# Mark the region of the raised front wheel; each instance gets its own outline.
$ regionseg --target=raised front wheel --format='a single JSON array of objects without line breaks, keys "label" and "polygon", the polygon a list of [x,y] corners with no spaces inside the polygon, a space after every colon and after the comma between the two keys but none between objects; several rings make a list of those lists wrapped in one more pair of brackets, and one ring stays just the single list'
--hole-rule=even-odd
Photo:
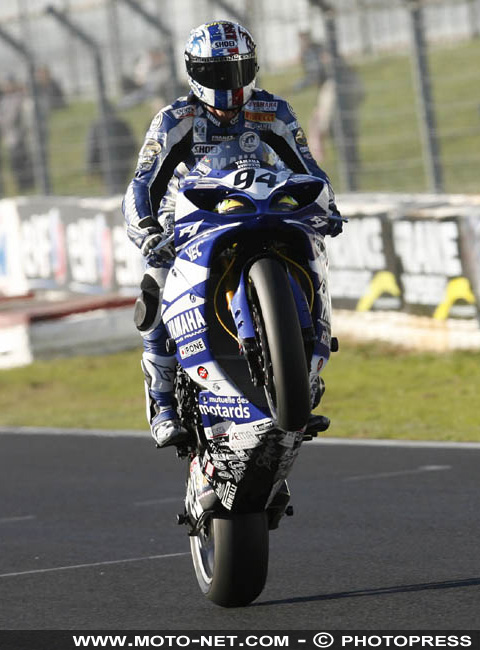
[{"label": "raised front wheel", "polygon": [[310,393],[308,369],[303,338],[295,301],[286,269],[280,262],[272,258],[263,258],[254,263],[249,272],[249,289],[254,322],[257,332],[257,343],[261,351],[266,394],[274,422],[280,428],[286,431],[298,431],[307,424],[310,411]]}]

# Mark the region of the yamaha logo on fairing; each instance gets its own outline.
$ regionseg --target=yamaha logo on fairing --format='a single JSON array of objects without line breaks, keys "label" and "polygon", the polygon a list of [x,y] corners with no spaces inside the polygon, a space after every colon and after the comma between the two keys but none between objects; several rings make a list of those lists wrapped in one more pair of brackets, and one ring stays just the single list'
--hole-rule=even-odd
[{"label": "yamaha logo on fairing", "polygon": [[178,338],[182,336],[199,330],[206,327],[206,323],[198,307],[194,309],[189,310],[167,322],[168,328],[173,338]]}]

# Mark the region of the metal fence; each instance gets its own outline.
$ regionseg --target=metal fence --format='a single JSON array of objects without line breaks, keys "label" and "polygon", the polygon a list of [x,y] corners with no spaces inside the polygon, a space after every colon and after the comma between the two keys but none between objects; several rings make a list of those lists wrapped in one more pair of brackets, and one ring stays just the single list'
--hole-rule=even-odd
[{"label": "metal fence", "polygon": [[[250,26],[258,45],[262,85],[289,98],[309,133],[315,155],[330,174],[338,190],[478,192],[480,165],[480,0],[278,0],[102,0],[3,0],[0,6],[0,64],[2,141],[0,167],[0,196],[25,193],[106,194],[121,192],[135,163],[135,155],[149,120],[163,102],[167,103],[186,88],[182,52],[190,28],[211,19],[233,18]],[[307,53],[324,61],[309,77]]]}]

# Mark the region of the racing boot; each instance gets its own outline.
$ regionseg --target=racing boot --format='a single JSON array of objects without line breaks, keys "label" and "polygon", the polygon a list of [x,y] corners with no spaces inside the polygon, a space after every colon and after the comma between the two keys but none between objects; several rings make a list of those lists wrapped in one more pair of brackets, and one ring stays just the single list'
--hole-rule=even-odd
[{"label": "racing boot", "polygon": [[151,352],[144,352],[141,365],[145,376],[145,384],[147,419],[150,425],[152,435],[158,447],[176,446],[185,444],[191,441],[191,435],[183,426],[173,406],[173,387],[176,362],[175,356],[155,354]]},{"label": "racing boot", "polygon": [[[304,441],[311,440],[312,437],[316,437],[319,433],[327,430],[330,424],[329,418],[311,413],[308,420],[304,435]],[[325,391],[325,381],[319,376],[317,376],[311,386],[311,395],[312,411],[317,408]]]},{"label": "racing boot", "polygon": [[176,412],[171,404],[162,406],[155,402],[154,407],[157,412],[150,421],[151,433],[158,447],[161,448],[169,446],[183,446],[192,440],[190,433],[185,429],[180,421]]},{"label": "racing boot", "polygon": [[311,396],[312,410],[314,410],[320,403],[322,397],[325,391],[325,383],[323,379],[319,376],[317,376],[314,381],[311,385]]}]

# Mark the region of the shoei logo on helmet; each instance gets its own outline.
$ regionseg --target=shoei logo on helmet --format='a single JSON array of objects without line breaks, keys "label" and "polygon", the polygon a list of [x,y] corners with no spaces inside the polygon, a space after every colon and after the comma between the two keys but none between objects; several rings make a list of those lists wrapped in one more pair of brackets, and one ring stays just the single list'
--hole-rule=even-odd
[{"label": "shoei logo on helmet", "polygon": [[208,371],[205,367],[201,366],[197,368],[197,374],[203,379],[207,379],[209,375]]},{"label": "shoei logo on helmet", "polygon": [[259,146],[260,142],[260,138],[257,133],[251,131],[247,131],[240,136],[239,143],[240,147],[244,152],[250,153],[254,151]]},{"label": "shoei logo on helmet", "polygon": [[217,41],[213,43],[213,47],[218,48],[224,48],[235,47],[236,45],[236,41],[232,40],[228,40],[224,41]]}]

